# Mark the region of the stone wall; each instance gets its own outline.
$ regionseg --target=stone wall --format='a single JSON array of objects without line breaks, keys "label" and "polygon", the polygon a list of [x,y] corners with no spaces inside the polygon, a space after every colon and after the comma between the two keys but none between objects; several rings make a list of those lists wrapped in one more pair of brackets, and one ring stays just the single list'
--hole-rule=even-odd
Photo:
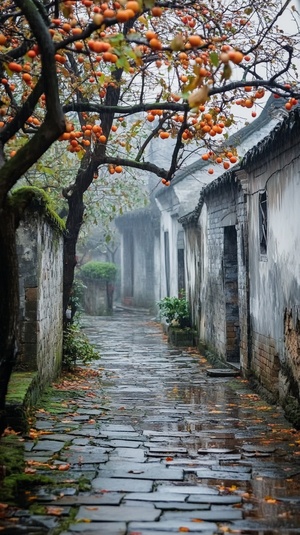
[{"label": "stone wall", "polygon": [[26,371],[37,371],[41,387],[53,379],[58,373],[61,367],[62,351],[62,319],[63,313],[62,306],[63,284],[63,237],[61,232],[48,222],[46,218],[38,213],[28,213],[25,219],[21,224],[17,232],[17,247],[19,262],[20,314],[20,340],[18,369]]},{"label": "stone wall", "polygon": [[[233,177],[224,175],[224,181],[219,184],[218,188],[207,187],[203,194],[203,203],[198,225],[194,228],[195,238],[199,233],[199,224],[201,231],[201,244],[199,249],[198,271],[196,275],[199,279],[199,302],[197,324],[201,339],[216,350],[225,360],[234,361],[241,361],[242,366],[246,360],[248,352],[247,284],[246,257],[245,243],[247,243],[246,208],[243,191],[240,184],[235,182]],[[189,246],[192,242],[192,228],[187,231]],[[189,261],[188,263],[188,272],[192,271]],[[194,304],[194,314],[197,309]]]},{"label": "stone wall", "polygon": [[85,288],[83,295],[83,306],[86,313],[93,316],[101,316],[112,315],[113,311],[113,302],[114,284],[105,281],[82,278]]}]

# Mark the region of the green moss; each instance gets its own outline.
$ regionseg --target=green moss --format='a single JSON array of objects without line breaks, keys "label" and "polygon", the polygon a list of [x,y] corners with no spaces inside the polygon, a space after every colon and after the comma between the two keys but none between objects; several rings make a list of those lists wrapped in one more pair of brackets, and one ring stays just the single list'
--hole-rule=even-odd
[{"label": "green moss", "polygon": [[283,402],[283,410],[284,408],[286,418],[291,422],[296,429],[300,429],[300,409],[298,400],[294,398],[291,396],[287,396]]},{"label": "green moss", "polygon": [[4,478],[0,486],[0,502],[11,503],[18,503],[20,494],[29,489],[37,485],[53,483],[53,481],[48,477],[32,474],[24,474],[24,468],[25,468],[23,443],[18,435],[9,435],[0,439],[0,465],[1,471],[4,475]]},{"label": "green moss", "polygon": [[81,492],[86,492],[90,490],[91,488],[91,484],[90,480],[83,476],[81,476],[78,481],[78,490]]},{"label": "green moss", "polygon": [[59,526],[58,526],[51,531],[52,535],[59,535],[63,532],[68,532],[68,530],[69,526],[75,522],[76,522],[76,518],[78,511],[78,507],[71,507],[71,508],[68,514],[68,517],[60,520]]},{"label": "green moss", "polygon": [[14,190],[8,200],[10,207],[19,213],[19,217],[21,218],[23,213],[26,208],[30,208],[42,212],[48,219],[51,225],[61,232],[65,232],[66,228],[65,223],[54,210],[51,199],[44,190],[36,187],[24,186]]},{"label": "green moss", "polygon": [[36,372],[14,372],[11,376],[8,387],[8,390],[6,398],[6,402],[14,404],[15,403],[23,403],[25,399],[29,389],[36,375]]},{"label": "green moss", "polygon": [[[53,415],[58,415],[69,411],[68,407],[62,406],[62,402],[66,403],[69,399],[73,400],[79,397],[78,391],[72,390],[64,391],[56,390],[52,387],[48,387],[44,392],[39,401],[39,407],[43,408],[47,412]],[[76,410],[77,406],[72,404],[72,410]],[[86,394],[82,393],[82,397]]]},{"label": "green moss", "polygon": [[25,432],[28,428],[28,417],[30,414],[31,409],[34,405],[39,397],[41,390],[41,386],[39,382],[37,372],[13,372],[10,379],[6,399],[6,412],[8,425],[15,430]]}]

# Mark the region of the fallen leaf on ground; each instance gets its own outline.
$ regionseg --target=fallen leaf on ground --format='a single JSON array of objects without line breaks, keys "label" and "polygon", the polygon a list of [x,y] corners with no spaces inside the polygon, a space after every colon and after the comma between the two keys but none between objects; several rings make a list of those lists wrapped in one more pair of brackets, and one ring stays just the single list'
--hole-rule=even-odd
[{"label": "fallen leaf on ground", "polygon": [[61,471],[66,471],[70,469],[70,464],[62,464],[58,466],[58,470]]},{"label": "fallen leaf on ground", "polygon": [[63,514],[64,510],[63,508],[59,507],[47,506],[46,509],[47,514],[57,516],[61,516]]}]

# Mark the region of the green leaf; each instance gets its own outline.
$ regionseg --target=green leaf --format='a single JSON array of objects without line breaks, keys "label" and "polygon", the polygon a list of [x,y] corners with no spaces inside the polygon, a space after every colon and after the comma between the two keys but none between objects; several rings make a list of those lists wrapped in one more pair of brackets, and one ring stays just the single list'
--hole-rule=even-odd
[{"label": "green leaf", "polygon": [[211,54],[210,52],[210,60],[212,64],[216,67],[218,67],[219,63],[219,57],[217,53],[216,52],[212,52]]}]

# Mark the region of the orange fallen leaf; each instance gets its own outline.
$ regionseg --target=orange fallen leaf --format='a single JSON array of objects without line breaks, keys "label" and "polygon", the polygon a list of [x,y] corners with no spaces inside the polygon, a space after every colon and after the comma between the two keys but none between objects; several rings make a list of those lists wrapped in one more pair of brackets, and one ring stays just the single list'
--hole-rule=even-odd
[{"label": "orange fallen leaf", "polygon": [[58,466],[58,470],[61,471],[66,471],[70,469],[70,464],[66,463],[68,464],[62,464]]},{"label": "orange fallen leaf", "polygon": [[7,427],[3,432],[2,436],[16,435],[21,434],[18,432],[14,431],[11,427]]},{"label": "orange fallen leaf", "polygon": [[271,497],[266,496],[264,499],[267,503],[275,504],[279,502],[275,499]]},{"label": "orange fallen leaf", "polygon": [[62,507],[59,507],[47,506],[46,509],[47,514],[57,516],[61,516],[63,514],[64,510]]},{"label": "orange fallen leaf", "polygon": [[166,461],[173,461],[173,457],[166,457]]},{"label": "orange fallen leaf", "polygon": [[183,527],[179,527],[178,531],[181,532],[190,532],[190,529],[188,527],[182,526]]}]

